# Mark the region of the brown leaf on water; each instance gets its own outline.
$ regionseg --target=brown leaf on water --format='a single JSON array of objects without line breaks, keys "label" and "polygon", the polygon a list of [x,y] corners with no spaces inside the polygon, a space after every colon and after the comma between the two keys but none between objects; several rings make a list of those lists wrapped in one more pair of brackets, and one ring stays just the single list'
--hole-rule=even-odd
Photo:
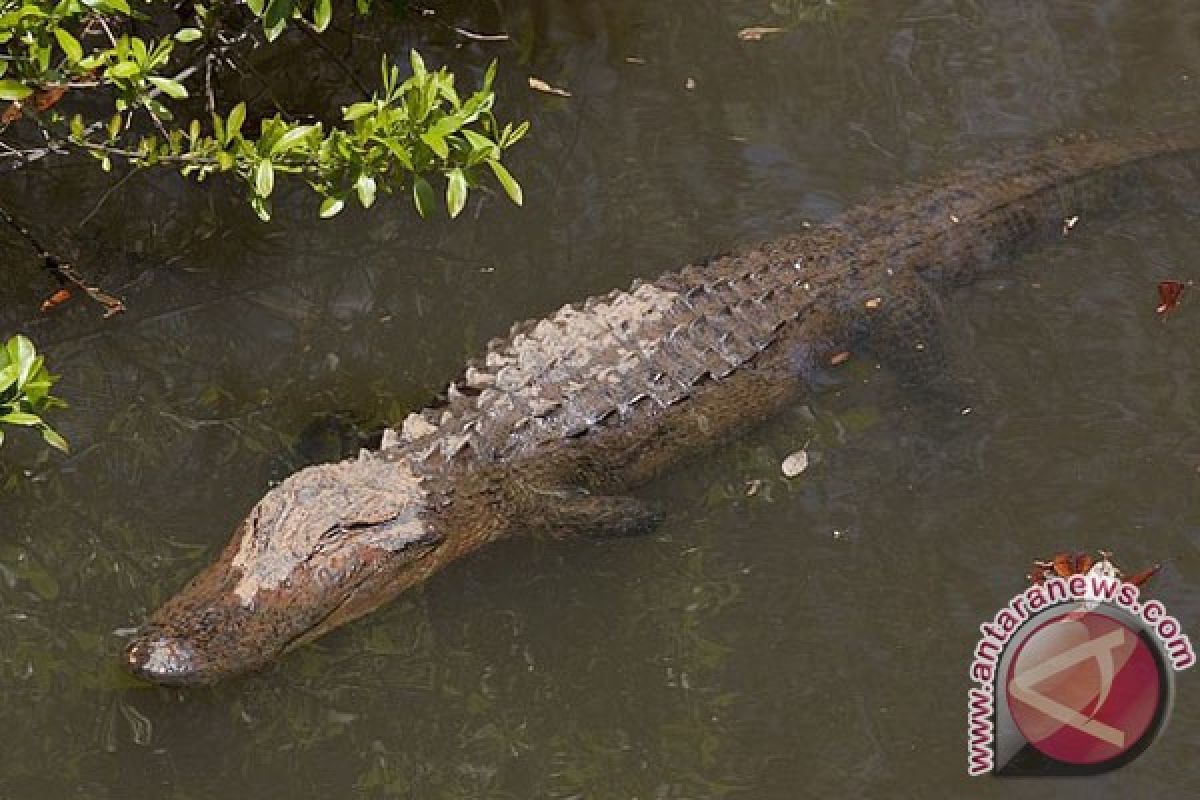
[{"label": "brown leaf on water", "polygon": [[553,86],[541,79],[531,75],[528,79],[528,84],[531,89],[548,94],[563,97],[570,97],[573,95],[568,90]]},{"label": "brown leaf on water", "polygon": [[1186,286],[1183,282],[1169,280],[1161,282],[1157,286],[1160,302],[1156,309],[1156,313],[1163,315],[1173,312],[1178,306]]},{"label": "brown leaf on water", "polygon": [[61,288],[55,292],[41,304],[40,308],[41,312],[46,313],[52,311],[60,306],[71,298],[72,294],[70,288]]},{"label": "brown leaf on water", "polygon": [[1156,563],[1150,567],[1139,572],[1127,579],[1127,582],[1139,587],[1143,586],[1161,570],[1162,564]]},{"label": "brown leaf on water", "polygon": [[842,351],[832,355],[829,360],[830,366],[837,366],[843,364],[851,358],[851,353],[848,351]]},{"label": "brown leaf on water", "polygon": [[783,32],[784,28],[774,27],[765,27],[758,26],[754,27],[748,27],[740,30],[737,35],[738,39],[744,41],[761,41],[765,36]]}]

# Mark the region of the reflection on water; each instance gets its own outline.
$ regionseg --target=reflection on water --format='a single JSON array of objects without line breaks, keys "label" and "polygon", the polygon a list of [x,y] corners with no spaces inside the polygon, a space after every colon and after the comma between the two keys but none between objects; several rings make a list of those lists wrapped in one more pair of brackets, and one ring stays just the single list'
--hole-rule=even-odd
[{"label": "reflection on water", "polygon": [[[373,21],[353,52],[368,67],[380,48],[415,45],[469,75],[501,59],[501,103],[535,127],[512,164],[528,190],[524,210],[484,197],[459,222],[416,223],[401,202],[317,225],[299,192],[268,228],[218,190],[162,176],[134,176],[77,231],[109,184],[89,166],[33,169],[0,182],[4,202],[63,239],[106,287],[119,289],[131,312],[105,324],[87,307],[34,319],[45,283],[12,240],[0,330],[24,329],[48,351],[74,407],[58,419],[75,448],[66,460],[12,438],[3,448],[0,559],[0,706],[10,733],[0,754],[0,797],[341,797],[578,797],[1017,796],[1041,786],[965,780],[965,669],[976,626],[1019,586],[1029,559],[1062,547],[1113,548],[1126,563],[1168,562],[1156,593],[1199,634],[1197,469],[1200,465],[1194,309],[1187,304],[1165,325],[1153,315],[1155,281],[1195,278],[1196,218],[1173,206],[1081,228],[1060,247],[1024,259],[1013,272],[950,299],[952,367],[975,412],[950,419],[869,366],[792,415],[652,488],[674,511],[658,535],[625,542],[505,542],[460,565],[388,608],[265,671],[208,691],[178,692],[132,686],[113,666],[123,633],[207,560],[266,486],[301,464],[356,445],[356,436],[425,403],[467,355],[519,318],[829,216],[902,181],[1069,131],[1149,129],[1195,118],[1200,10],[1188,2],[888,3],[540,2],[444,5],[441,15],[472,30],[509,30],[508,44],[465,43],[434,23],[405,17]],[[1200,695],[1185,677],[1167,736],[1132,767],[1092,782],[1055,785],[1063,795],[1180,796],[1192,785]],[[337,72],[287,59],[269,66],[311,106],[338,80]],[[805,444],[822,458],[792,483],[779,478],[779,460]],[[526,91],[529,74],[572,89],[570,101]],[[739,41],[737,31],[753,25],[785,28],[756,42]],[[815,6],[840,7],[844,14],[801,14]]]}]

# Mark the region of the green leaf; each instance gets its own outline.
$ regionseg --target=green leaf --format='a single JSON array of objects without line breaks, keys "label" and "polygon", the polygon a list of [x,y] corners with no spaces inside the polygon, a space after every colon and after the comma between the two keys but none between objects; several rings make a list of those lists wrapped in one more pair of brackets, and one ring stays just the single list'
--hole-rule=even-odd
[{"label": "green leaf", "polygon": [[320,205],[319,216],[324,219],[328,219],[333,217],[340,213],[344,207],[344,202],[342,199],[333,197],[326,197]]},{"label": "green leaf", "polygon": [[240,132],[246,117],[246,104],[240,101],[230,112],[225,127],[225,142],[233,140]]},{"label": "green leaf", "polygon": [[5,347],[9,363],[17,368],[17,381],[18,388],[24,385],[29,379],[36,369],[35,362],[37,358],[36,349],[30,340],[23,335],[19,334],[9,339]]},{"label": "green leaf", "polygon": [[491,159],[487,163],[511,200],[518,206],[523,205],[523,192],[521,187],[505,167],[499,162]]},{"label": "green leaf", "polygon": [[413,188],[413,195],[414,205],[420,216],[425,217],[433,208],[435,201],[433,189],[426,179],[418,176],[414,181]]},{"label": "green leaf", "polygon": [[0,422],[16,425],[25,426],[33,426],[43,424],[42,420],[38,415],[19,411],[13,411],[0,417]]},{"label": "green leaf", "polygon": [[18,101],[27,97],[32,94],[33,90],[21,82],[16,80],[8,79],[0,80],[0,100]]},{"label": "green leaf", "polygon": [[449,172],[446,193],[447,208],[451,218],[456,218],[462,211],[465,206],[468,193],[466,179],[461,169],[455,168]]},{"label": "green leaf", "polygon": [[270,160],[265,159],[258,162],[255,168],[254,177],[254,183],[255,193],[262,198],[270,197],[274,187],[274,171],[273,166]]},{"label": "green leaf", "polygon": [[414,76],[419,78],[423,77],[427,74],[427,70],[423,58],[415,48],[410,51],[410,63]]},{"label": "green leaf", "polygon": [[250,205],[262,222],[269,222],[271,218],[271,205],[269,199],[255,195],[250,196]]},{"label": "green leaf", "polygon": [[69,446],[66,440],[58,433],[48,426],[42,426],[41,431],[42,437],[46,443],[64,453],[69,452]]},{"label": "green leaf", "polygon": [[377,188],[375,179],[372,176],[365,174],[360,174],[355,184],[355,188],[360,202],[363,208],[370,208],[375,201]]},{"label": "green leaf", "polygon": [[468,129],[463,128],[458,135],[463,137],[471,148],[466,166],[474,166],[482,161],[499,159],[501,155],[500,148],[487,137]]},{"label": "green leaf", "polygon": [[182,43],[188,43],[196,41],[203,37],[203,33],[199,29],[192,27],[184,27],[177,31],[174,35],[175,40]]},{"label": "green leaf", "polygon": [[403,168],[411,172],[415,170],[412,160],[411,153],[408,151],[403,143],[389,137],[382,139],[375,139],[381,141],[396,159]]},{"label": "green leaf", "polygon": [[186,87],[172,79],[156,76],[150,76],[148,79],[150,83],[169,96],[174,99],[183,99],[189,96]]},{"label": "green leaf", "polygon": [[317,128],[317,125],[302,125],[291,129],[284,133],[272,147],[271,150],[272,155],[286,153],[293,149],[305,139],[311,132]]},{"label": "green leaf", "polygon": [[294,10],[293,0],[269,0],[263,19],[264,30],[269,41],[274,41],[283,31]]},{"label": "green leaf", "polygon": [[313,11],[313,22],[314,26],[318,32],[324,32],[327,28],[331,21],[333,13],[331,0],[316,0]]},{"label": "green leaf", "polygon": [[426,143],[437,156],[443,159],[447,159],[449,155],[448,147],[443,137],[439,135],[432,129],[422,133],[420,137],[422,141]]},{"label": "green leaf", "polygon": [[513,130],[502,144],[505,147],[515,144],[526,135],[530,127],[529,121],[524,121]]},{"label": "green leaf", "polygon": [[266,0],[245,0],[247,6],[252,13],[257,17],[261,17],[266,4]]},{"label": "green leaf", "polygon": [[343,119],[346,121],[353,121],[372,113],[376,112],[377,106],[375,102],[358,102],[343,108]]},{"label": "green leaf", "polygon": [[132,77],[140,73],[141,69],[135,62],[129,61],[121,61],[106,70],[105,75],[110,78],[124,79]]},{"label": "green leaf", "polygon": [[79,41],[69,32],[62,28],[56,28],[53,33],[60,47],[71,63],[75,63],[82,59],[83,55],[83,48]]}]

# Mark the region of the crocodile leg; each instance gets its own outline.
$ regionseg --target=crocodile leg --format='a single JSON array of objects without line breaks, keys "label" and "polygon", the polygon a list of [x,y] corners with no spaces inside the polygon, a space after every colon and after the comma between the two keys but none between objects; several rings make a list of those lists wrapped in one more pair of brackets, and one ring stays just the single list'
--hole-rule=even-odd
[{"label": "crocodile leg", "polygon": [[871,316],[866,345],[886,367],[896,372],[902,384],[908,387],[932,388],[946,378],[946,361],[939,300],[930,287],[919,277],[909,274],[895,279],[879,297],[879,305],[866,311]]},{"label": "crocodile leg", "polygon": [[578,489],[545,492],[542,513],[537,525],[538,530],[558,539],[580,534],[597,538],[608,538],[638,535],[653,531],[662,520],[663,514],[656,505],[631,496],[605,495],[592,494]]}]

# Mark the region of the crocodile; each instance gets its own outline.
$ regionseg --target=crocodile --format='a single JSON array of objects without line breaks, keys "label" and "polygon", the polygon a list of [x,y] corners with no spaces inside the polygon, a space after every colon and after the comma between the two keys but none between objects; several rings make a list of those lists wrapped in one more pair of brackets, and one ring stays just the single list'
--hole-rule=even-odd
[{"label": "crocodile", "polygon": [[850,352],[868,353],[912,376],[936,375],[944,356],[938,321],[945,292],[988,274],[1028,246],[1061,238],[1074,221],[1119,206],[1146,187],[1149,171],[1163,165],[1182,165],[1200,148],[1200,137],[1185,132],[1059,142],[1045,149],[964,167],[942,178],[901,188],[816,227],[561,308],[544,318],[519,323],[464,369],[435,405],[410,415],[376,450],[362,450],[356,458],[303,468],[269,490],[240,523],[219,556],[148,618],[125,648],[123,663],[135,675],[166,686],[205,684],[263,667],[282,654],[371,611],[478,547],[520,533],[617,536],[651,529],[660,516],[655,506],[629,494],[663,471],[785,410],[825,383]]}]

